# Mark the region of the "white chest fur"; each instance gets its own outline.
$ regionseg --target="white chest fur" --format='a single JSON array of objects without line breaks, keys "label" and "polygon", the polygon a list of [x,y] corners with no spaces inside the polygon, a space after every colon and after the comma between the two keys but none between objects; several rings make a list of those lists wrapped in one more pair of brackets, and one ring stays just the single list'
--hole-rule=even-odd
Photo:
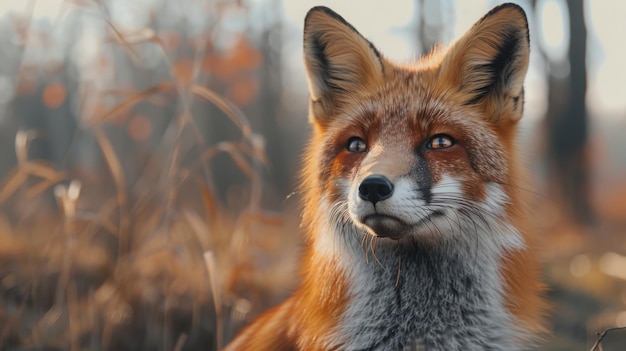
[{"label": "white chest fur", "polygon": [[446,242],[427,244],[413,240],[398,242],[380,238],[375,242],[348,223],[334,228],[332,252],[341,256],[340,260],[347,276],[350,288],[350,301],[338,327],[326,340],[328,346],[348,350],[513,350],[521,349],[515,343],[515,338],[520,331],[514,325],[510,315],[504,307],[502,282],[498,269],[502,248],[498,245],[483,245],[479,238],[489,234],[475,232],[492,227],[456,228],[459,232]]}]

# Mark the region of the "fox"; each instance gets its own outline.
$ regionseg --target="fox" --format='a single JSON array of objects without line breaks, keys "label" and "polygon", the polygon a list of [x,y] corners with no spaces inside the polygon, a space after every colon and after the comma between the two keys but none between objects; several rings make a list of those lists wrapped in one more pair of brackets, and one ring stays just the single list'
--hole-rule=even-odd
[{"label": "fox", "polygon": [[322,5],[309,10],[304,20],[303,53],[310,97],[308,113],[312,136],[305,150],[301,177],[303,246],[299,287],[286,300],[258,317],[224,349],[289,351],[316,350],[522,350],[535,347],[545,330],[546,305],[536,238],[529,215],[524,173],[516,139],[518,123],[523,113],[525,75],[529,65],[530,41],[526,14],[520,6],[508,3],[493,8],[447,48],[440,47],[410,64],[393,63],[341,16]]}]

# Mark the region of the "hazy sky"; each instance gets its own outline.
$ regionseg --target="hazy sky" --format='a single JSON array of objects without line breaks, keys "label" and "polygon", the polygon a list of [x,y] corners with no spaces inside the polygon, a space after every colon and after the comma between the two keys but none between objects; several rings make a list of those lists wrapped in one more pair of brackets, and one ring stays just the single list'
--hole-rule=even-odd
[{"label": "hazy sky", "polygon": [[[285,48],[287,76],[292,77],[304,88],[301,47],[301,35],[303,19],[309,8],[316,5],[327,5],[343,16],[378,47],[386,56],[398,61],[407,61],[414,57],[416,49],[410,35],[410,26],[416,13],[416,0],[362,0],[358,2],[342,0],[257,0],[249,0],[256,5],[278,4],[287,21],[286,29],[294,41]],[[602,0],[587,1],[587,21],[589,32],[588,50],[589,78],[588,100],[591,112],[598,117],[626,118],[626,69],[626,46],[623,39],[626,34],[626,1]],[[527,114],[530,118],[542,116],[545,108],[546,87],[542,61],[538,51],[540,43],[553,55],[566,54],[567,31],[562,30],[567,24],[567,17],[563,18],[563,0],[539,0],[540,18],[531,23],[531,40],[533,44],[533,58],[527,80]],[[451,23],[444,34],[444,40],[451,40],[464,32],[490,8],[501,1],[483,0],[442,0],[439,13],[428,17],[434,23]],[[58,18],[63,0],[36,0],[34,4],[33,19],[48,17],[53,21]],[[0,0],[0,15],[9,11],[24,12],[32,1]],[[128,15],[123,18],[141,22],[142,16]],[[133,5],[152,3],[157,0],[138,0]],[[518,1],[526,10],[530,10],[529,1]],[[119,4],[128,5],[125,1],[111,0]]]},{"label": "hazy sky", "polygon": [[[587,7],[589,82],[588,94],[589,108],[595,117],[626,118],[626,46],[623,39],[626,34],[626,1],[595,0],[586,2]],[[324,5],[330,7],[339,13],[369,39],[387,56],[395,60],[404,61],[413,58],[416,51],[407,30],[416,13],[415,4],[419,1],[409,0],[362,0],[357,7],[354,2],[338,0],[301,0],[297,1],[284,1],[284,12],[291,25],[301,32],[303,19],[308,9],[316,5]],[[533,61],[527,79],[527,115],[531,118],[541,118],[545,109],[546,83],[543,73],[543,63],[538,53],[541,43],[552,55],[566,55],[567,32],[563,27],[568,25],[567,16],[562,5],[564,1],[552,0],[538,1],[541,17],[530,23],[533,46]],[[452,40],[464,32],[493,6],[503,1],[477,0],[442,0],[440,16],[428,16],[434,21],[442,21],[455,24],[445,34],[445,40]],[[301,69],[301,54],[296,52],[291,63],[297,69]],[[530,12],[529,1],[518,1],[526,10]]]}]

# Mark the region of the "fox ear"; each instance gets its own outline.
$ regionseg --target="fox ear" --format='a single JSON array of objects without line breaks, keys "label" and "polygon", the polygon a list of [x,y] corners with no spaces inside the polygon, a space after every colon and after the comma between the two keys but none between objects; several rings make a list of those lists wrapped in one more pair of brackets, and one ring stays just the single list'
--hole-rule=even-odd
[{"label": "fox ear", "polygon": [[304,27],[304,61],[308,79],[311,98],[311,118],[323,124],[354,98],[366,92],[382,80],[384,73],[384,61],[376,48],[339,15],[328,8],[320,6],[311,9],[306,16]]},{"label": "fox ear", "polygon": [[523,106],[523,84],[529,61],[529,31],[525,13],[518,5],[510,4],[504,4],[494,8],[473,26],[465,35],[452,45],[444,57],[441,66],[440,77],[451,86],[458,86],[465,105],[481,104],[485,111],[488,119],[495,122],[505,119],[515,121],[521,118]]}]

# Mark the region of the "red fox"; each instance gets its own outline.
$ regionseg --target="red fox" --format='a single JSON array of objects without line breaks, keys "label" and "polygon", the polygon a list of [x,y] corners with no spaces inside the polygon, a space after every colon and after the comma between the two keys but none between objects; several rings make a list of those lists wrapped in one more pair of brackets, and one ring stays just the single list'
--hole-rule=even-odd
[{"label": "red fox", "polygon": [[303,227],[307,238],[301,266],[301,286],[290,298],[257,318],[225,350],[519,350],[528,348],[543,329],[544,303],[538,265],[524,208],[521,171],[515,146],[516,126],[522,115],[524,95],[523,83],[529,61],[529,32],[525,13],[518,5],[504,4],[493,9],[447,49],[438,49],[410,66],[392,63],[340,16],[326,7],[313,7],[305,17],[304,58],[310,93],[309,117],[314,133],[306,150],[302,186],[304,200]]}]

